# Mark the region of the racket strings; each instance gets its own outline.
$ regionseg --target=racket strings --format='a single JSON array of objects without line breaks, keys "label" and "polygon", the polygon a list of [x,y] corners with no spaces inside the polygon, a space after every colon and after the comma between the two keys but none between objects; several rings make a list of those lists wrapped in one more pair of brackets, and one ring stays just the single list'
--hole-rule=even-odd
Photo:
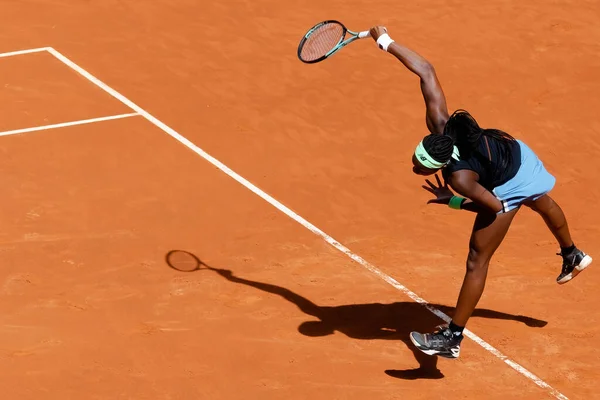
[{"label": "racket strings", "polygon": [[300,53],[301,58],[306,61],[312,61],[320,58],[324,56],[336,47],[343,38],[345,34],[344,26],[334,23],[329,23],[319,27],[309,35],[304,43]]}]

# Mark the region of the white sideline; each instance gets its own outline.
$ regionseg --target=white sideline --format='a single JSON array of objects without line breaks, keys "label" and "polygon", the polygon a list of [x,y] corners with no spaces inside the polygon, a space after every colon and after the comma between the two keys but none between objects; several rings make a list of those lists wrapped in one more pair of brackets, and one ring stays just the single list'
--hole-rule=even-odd
[{"label": "white sideline", "polygon": [[[215,166],[248,189],[297,222],[315,234],[321,237],[332,246],[416,302],[421,304],[431,312],[445,321],[449,323],[450,317],[433,307],[424,299],[401,284],[392,277],[386,274],[344,246],[296,213],[207,153],[186,138],[109,86],[53,48],[49,47],[39,49],[25,50],[18,52],[0,54],[0,57],[11,55],[23,54],[47,50],[51,54],[66,65],[112,96],[126,105],[154,125]],[[534,383],[545,390],[551,395],[561,400],[568,400],[568,398],[543,380],[532,373],[469,330],[465,330],[464,334],[496,357]]]}]

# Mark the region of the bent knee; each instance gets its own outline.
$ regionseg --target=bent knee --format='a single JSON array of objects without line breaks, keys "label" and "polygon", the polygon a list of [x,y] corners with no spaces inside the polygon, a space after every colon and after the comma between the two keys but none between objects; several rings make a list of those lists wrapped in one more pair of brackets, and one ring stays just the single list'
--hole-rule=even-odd
[{"label": "bent knee", "polygon": [[485,272],[489,265],[490,257],[485,256],[475,250],[471,249],[468,256],[466,264],[466,269],[468,273],[472,273]]}]

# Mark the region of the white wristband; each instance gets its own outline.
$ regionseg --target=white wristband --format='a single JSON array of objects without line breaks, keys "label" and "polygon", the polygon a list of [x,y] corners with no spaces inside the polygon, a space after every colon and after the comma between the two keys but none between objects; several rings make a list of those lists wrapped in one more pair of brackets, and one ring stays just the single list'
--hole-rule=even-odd
[{"label": "white wristband", "polygon": [[387,33],[383,33],[377,40],[377,45],[378,43],[379,48],[387,52],[389,45],[395,41],[391,39]]}]

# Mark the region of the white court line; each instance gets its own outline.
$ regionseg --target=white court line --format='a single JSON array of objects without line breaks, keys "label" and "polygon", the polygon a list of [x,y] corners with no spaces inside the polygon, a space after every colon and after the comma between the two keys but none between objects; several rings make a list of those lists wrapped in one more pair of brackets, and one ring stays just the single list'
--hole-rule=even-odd
[{"label": "white court line", "polygon": [[[355,254],[330,236],[260,189],[200,148],[183,136],[115,90],[54,49],[49,47],[48,51],[69,67],[112,96],[131,108],[153,124],[222,171],[273,206],[315,234],[321,237],[328,243],[341,252],[400,291],[413,300],[421,304],[434,314],[447,322],[451,321],[450,317],[428,304],[428,302],[359,256]],[[478,336],[469,330],[465,330],[464,334],[482,347],[556,398],[562,400],[568,400],[568,398],[550,385],[508,357]]]},{"label": "white court line", "polygon": [[141,115],[138,113],[127,113],[129,114],[124,114],[102,117],[90,119],[73,121],[69,122],[47,125],[28,128],[0,132],[0,136],[4,136],[45,130],[66,127],[94,123],[104,121],[113,120],[131,117]]},{"label": "white court line", "polygon": [[25,50],[17,51],[2,53],[0,53],[0,58],[26,54],[40,52],[47,51],[51,48],[45,47],[42,48],[29,49]]}]

